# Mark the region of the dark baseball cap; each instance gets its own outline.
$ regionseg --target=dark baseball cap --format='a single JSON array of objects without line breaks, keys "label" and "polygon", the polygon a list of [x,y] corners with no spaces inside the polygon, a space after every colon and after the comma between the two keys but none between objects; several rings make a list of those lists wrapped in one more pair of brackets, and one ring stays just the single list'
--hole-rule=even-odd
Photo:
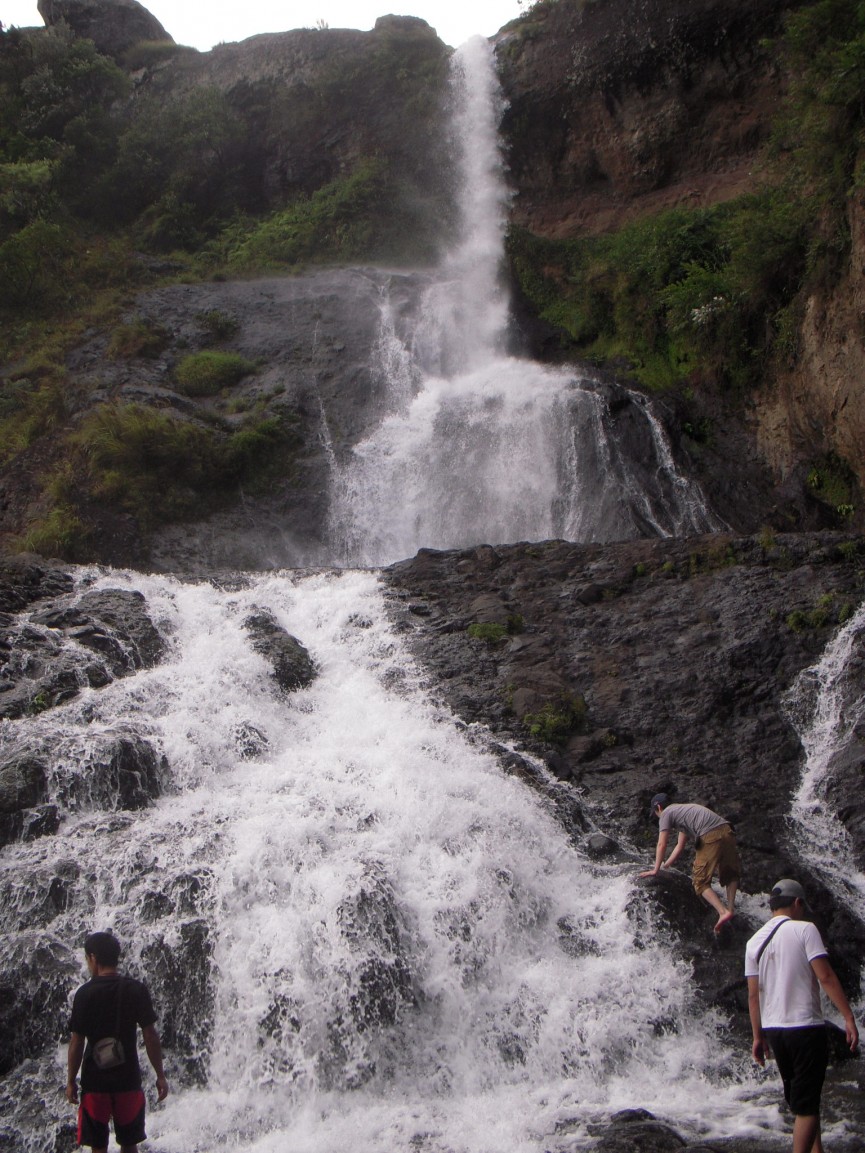
[{"label": "dark baseball cap", "polygon": [[654,795],[650,803],[650,816],[654,816],[655,812],[655,808],[659,805],[663,807],[667,807],[669,803],[669,796],[665,793],[659,793]]},{"label": "dark baseball cap", "polygon": [[800,899],[807,904],[807,900],[805,892],[800,883],[794,879],[790,878],[783,878],[775,883],[770,893],[770,898],[782,898],[787,899],[790,904],[796,899]]}]

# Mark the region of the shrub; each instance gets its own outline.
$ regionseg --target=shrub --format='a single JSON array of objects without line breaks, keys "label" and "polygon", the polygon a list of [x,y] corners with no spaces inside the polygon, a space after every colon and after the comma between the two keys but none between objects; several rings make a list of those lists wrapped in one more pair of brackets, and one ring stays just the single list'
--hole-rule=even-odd
[{"label": "shrub", "polygon": [[533,737],[553,745],[563,745],[569,736],[585,727],[587,716],[586,702],[581,695],[563,694],[554,701],[546,702],[538,712],[524,714],[522,720]]},{"label": "shrub", "polygon": [[144,318],[137,318],[131,322],[122,324],[113,330],[106,354],[113,359],[157,358],[168,341],[168,334],[159,326]]},{"label": "shrub", "polygon": [[16,540],[15,545],[18,551],[31,552],[47,557],[55,557],[66,560],[75,560],[81,544],[86,536],[85,527],[72,507],[64,503],[56,506],[44,517],[33,523],[25,534]]},{"label": "shrub", "polygon": [[240,327],[238,320],[233,316],[218,309],[213,309],[198,314],[197,318],[202,327],[216,340],[222,340],[227,339],[236,334]]},{"label": "shrub", "polygon": [[223,389],[235,385],[244,377],[254,372],[256,367],[253,363],[238,354],[209,350],[203,350],[186,356],[177,366],[174,375],[177,383],[186,395],[194,397],[206,397],[214,395]]},{"label": "shrub", "polygon": [[485,622],[483,623],[473,623],[468,626],[468,634],[471,638],[486,641],[490,643],[497,643],[505,638],[508,633],[507,627],[503,624],[492,622]]},{"label": "shrub", "polygon": [[134,513],[145,531],[157,524],[205,514],[222,503],[240,482],[254,486],[290,473],[297,441],[291,417],[273,418],[245,426],[229,436],[139,404],[104,404],[89,414],[72,438],[73,447],[83,454],[88,466],[91,494]]}]

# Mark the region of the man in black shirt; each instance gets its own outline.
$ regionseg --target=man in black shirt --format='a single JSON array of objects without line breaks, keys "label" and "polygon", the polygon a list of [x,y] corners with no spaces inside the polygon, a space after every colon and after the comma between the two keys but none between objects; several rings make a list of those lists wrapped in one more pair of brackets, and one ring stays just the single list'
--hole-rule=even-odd
[{"label": "man in black shirt", "polygon": [[[168,1094],[168,1085],[163,1068],[160,1038],[155,1027],[156,1016],[147,987],[137,980],[119,975],[117,969],[120,952],[119,941],[109,933],[98,932],[89,935],[84,942],[85,957],[91,979],[79,988],[74,996],[71,1016],[66,1095],[70,1103],[79,1104],[77,1076],[81,1067],[81,1094],[78,1123],[78,1144],[91,1146],[95,1153],[106,1153],[109,1140],[109,1120],[113,1118],[116,1139],[123,1153],[135,1153],[138,1143],[145,1139],[145,1101],[137,1050],[137,1027],[141,1027],[146,1053],[156,1075],[158,1099],[162,1101]],[[111,1056],[103,1057],[102,1050],[108,1048]]]}]

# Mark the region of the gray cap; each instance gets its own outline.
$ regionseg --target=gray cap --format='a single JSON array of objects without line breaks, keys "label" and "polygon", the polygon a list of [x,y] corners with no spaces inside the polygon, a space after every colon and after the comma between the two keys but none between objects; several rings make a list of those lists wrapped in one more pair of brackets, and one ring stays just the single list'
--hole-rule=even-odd
[{"label": "gray cap", "polygon": [[770,898],[788,898],[790,905],[796,899],[800,899],[807,904],[806,894],[800,883],[794,879],[788,878],[783,878],[775,883],[770,893]]},{"label": "gray cap", "polygon": [[664,809],[670,804],[668,794],[662,792],[654,795],[650,803],[650,816],[655,816],[655,808],[660,804]]}]

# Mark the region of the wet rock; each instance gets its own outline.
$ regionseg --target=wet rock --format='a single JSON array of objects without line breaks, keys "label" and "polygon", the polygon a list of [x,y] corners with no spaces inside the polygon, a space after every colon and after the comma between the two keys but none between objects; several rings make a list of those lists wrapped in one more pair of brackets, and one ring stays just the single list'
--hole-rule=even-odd
[{"label": "wet rock", "polygon": [[145,808],[163,793],[169,772],[166,759],[158,754],[149,741],[136,732],[109,734],[93,741],[90,746],[79,754],[62,759],[53,769],[58,803],[70,808],[90,808],[131,811]]},{"label": "wet rock", "polygon": [[586,840],[585,844],[586,850],[590,856],[597,857],[602,857],[611,855],[618,850],[618,846],[615,840],[605,834],[597,832],[590,835]]},{"label": "wet rock", "polygon": [[[0,716],[12,719],[42,712],[75,697],[85,687],[102,688],[114,679],[154,665],[164,654],[164,643],[149,616],[143,594],[127,590],[106,590],[86,592],[75,604],[52,599],[28,616],[22,611],[0,618],[0,654],[4,658],[0,675]],[[72,579],[57,571],[29,565],[6,569],[19,579],[17,586],[3,581],[4,573],[0,569],[0,597],[5,587],[7,602],[17,604],[20,611],[47,593],[67,592]]]},{"label": "wet rock", "polygon": [[77,609],[87,617],[92,618],[108,627],[126,648],[126,664],[130,661],[134,669],[154,667],[164,657],[165,643],[153,623],[148,611],[145,596],[136,590],[107,589],[85,593],[78,601]]},{"label": "wet rock", "polygon": [[25,1058],[39,1054],[46,1045],[58,1043],[67,1034],[69,985],[74,974],[80,972],[80,960],[65,944],[52,937],[36,932],[24,932],[5,936],[0,947],[0,1025],[5,1041],[0,1050],[0,1074],[6,1074]]},{"label": "wet rock", "polygon": [[147,982],[155,1003],[159,1006],[161,1038],[166,1047],[174,1051],[183,1070],[183,1084],[204,1085],[207,1079],[208,1062],[213,1023],[215,984],[213,968],[213,941],[210,927],[204,919],[197,918],[180,923],[179,931],[173,926],[170,934],[153,940],[142,950],[141,959],[145,969]]},{"label": "wet rock", "polygon": [[[26,829],[33,830],[38,818],[34,815],[27,816],[46,797],[47,779],[47,768],[43,761],[35,757],[23,756],[0,765],[0,846],[23,837]],[[44,820],[49,820],[46,813]],[[30,835],[37,835],[34,830]]]},{"label": "wet rock", "polygon": [[[467,723],[480,722],[500,738],[504,766],[556,799],[556,812],[583,847],[587,828],[626,848],[635,874],[652,862],[658,830],[646,819],[648,800],[655,791],[676,789],[677,799],[702,802],[733,821],[743,861],[743,889],[765,894],[779,875],[800,875],[813,895],[818,922],[848,989],[858,988],[857,952],[863,954],[862,928],[799,862],[786,819],[803,763],[803,747],[789,716],[788,694],[799,673],[816,661],[840,620],[861,601],[857,537],[820,533],[761,538],[720,536],[579,546],[561,541],[497,546],[494,566],[474,550],[425,552],[383,570],[396,620],[437,695]],[[637,891],[632,916],[659,916],[692,964],[700,996],[720,1008],[744,1035],[748,1029],[742,970],[744,943],[760,922],[741,913],[717,939],[712,930],[716,914],[692,892],[687,854],[680,869]],[[582,729],[556,748],[537,739],[523,719],[563,693],[582,697],[587,706]],[[499,599],[524,620],[524,630],[513,644],[480,646],[464,632],[474,606],[493,606]],[[865,823],[858,823],[862,741],[854,739],[838,804],[859,853],[865,850]],[[831,605],[827,619],[801,630],[787,622],[796,609],[807,617],[818,603]],[[528,755],[519,769],[510,769],[516,748],[544,761],[558,780],[552,783],[531,770]],[[604,590],[600,597],[584,595],[590,586]],[[591,822],[578,829],[583,808]],[[577,805],[569,814],[565,796]]]},{"label": "wet rock", "polygon": [[290,692],[309,685],[315,677],[315,665],[304,646],[277,622],[273,614],[266,610],[258,610],[244,620],[244,625],[251,637],[253,648],[268,660],[272,667],[272,676],[283,691]]},{"label": "wet rock", "polygon": [[608,1127],[597,1135],[594,1150],[598,1153],[676,1153],[686,1147],[686,1140],[670,1126],[654,1118],[652,1114],[643,1109],[630,1109],[614,1114]]},{"label": "wet rock", "polygon": [[262,755],[269,746],[269,742],[265,734],[256,726],[250,723],[244,722],[237,726],[234,732],[235,746],[241,759],[250,760]]}]

